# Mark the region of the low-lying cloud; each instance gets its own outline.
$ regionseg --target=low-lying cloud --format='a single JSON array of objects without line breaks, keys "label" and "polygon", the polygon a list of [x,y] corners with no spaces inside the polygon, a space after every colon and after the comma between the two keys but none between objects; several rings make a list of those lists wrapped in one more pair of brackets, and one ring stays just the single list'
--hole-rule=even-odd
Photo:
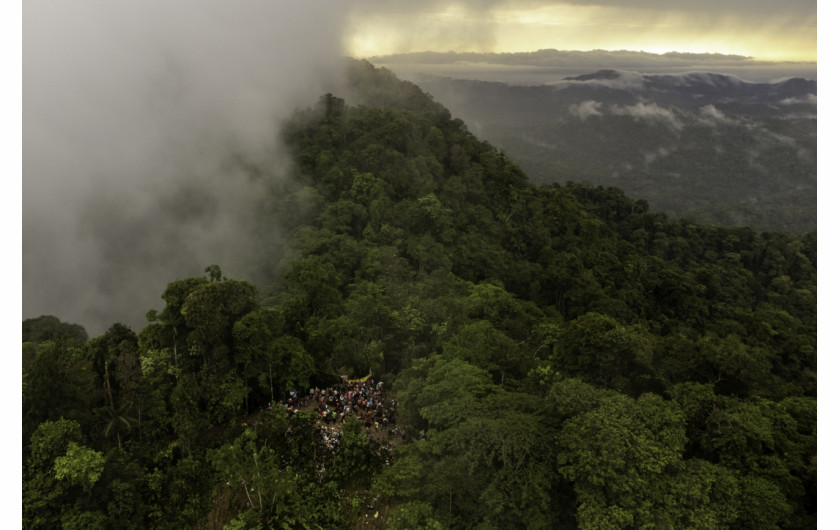
[{"label": "low-lying cloud", "polygon": [[713,126],[719,124],[730,124],[734,123],[732,119],[728,118],[725,113],[716,108],[714,105],[705,105],[699,109],[699,119],[702,124]]},{"label": "low-lying cloud", "polygon": [[[170,280],[203,274],[204,266],[217,262],[229,277],[246,277],[255,242],[277,245],[279,236],[258,225],[254,209],[272,179],[283,179],[285,159],[277,144],[277,123],[296,107],[313,104],[324,81],[340,69],[342,12],[331,3],[184,1],[115,2],[91,0],[79,3],[32,1],[24,5],[23,89],[23,318],[49,314],[83,325],[95,335],[117,320],[139,327],[147,310],[161,308],[160,295]],[[261,177],[242,169],[239,158],[262,165]]]},{"label": "low-lying cloud", "polygon": [[568,106],[568,112],[574,118],[584,122],[591,117],[602,117],[606,115],[617,116],[628,116],[637,121],[641,121],[656,125],[664,125],[676,131],[682,130],[684,126],[682,121],[673,110],[658,105],[652,102],[638,102],[632,105],[612,105],[605,107],[602,102],[591,100],[586,100],[579,103],[575,103]]},{"label": "low-lying cloud", "polygon": [[673,153],[675,149],[666,147],[661,145],[657,150],[643,152],[644,161],[645,167],[646,167],[658,160],[663,159]]},{"label": "low-lying cloud", "polygon": [[630,116],[637,120],[645,121],[653,123],[661,123],[666,125],[677,131],[683,129],[683,124],[677,117],[673,111],[653,103],[639,102],[633,105],[620,106],[616,105],[611,108],[612,114]]},{"label": "low-lying cloud", "polygon": [[577,104],[571,104],[569,107],[569,112],[576,118],[583,121],[590,117],[603,115],[600,109],[603,103],[592,100],[587,100]]},{"label": "low-lying cloud", "polygon": [[817,105],[817,94],[808,94],[807,96],[801,97],[795,97],[785,98],[780,101],[779,104],[788,106],[791,105],[810,105],[816,107]]}]

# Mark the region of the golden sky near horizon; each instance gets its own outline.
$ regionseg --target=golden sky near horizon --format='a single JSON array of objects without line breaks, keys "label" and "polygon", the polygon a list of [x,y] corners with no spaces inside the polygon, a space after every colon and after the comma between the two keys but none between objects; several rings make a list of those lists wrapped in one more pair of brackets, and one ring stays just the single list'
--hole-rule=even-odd
[{"label": "golden sky near horizon", "polygon": [[708,0],[698,2],[655,0],[604,0],[600,2],[510,2],[486,0],[469,2],[426,4],[412,8],[394,7],[390,9],[360,8],[351,13],[345,43],[349,55],[358,57],[427,51],[486,52],[523,52],[548,49],[589,51],[594,49],[643,51],[652,53],[679,52],[737,54],[764,60],[817,61],[817,31],[816,2],[802,2],[738,0],[734,1]]}]

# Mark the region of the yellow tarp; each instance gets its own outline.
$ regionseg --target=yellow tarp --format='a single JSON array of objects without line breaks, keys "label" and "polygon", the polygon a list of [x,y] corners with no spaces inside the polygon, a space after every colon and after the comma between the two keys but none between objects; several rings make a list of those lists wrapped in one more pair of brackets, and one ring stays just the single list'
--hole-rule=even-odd
[{"label": "yellow tarp", "polygon": [[363,377],[364,378],[356,379],[348,379],[348,382],[353,383],[359,382],[361,383],[366,381],[373,376],[371,371],[370,373]]}]

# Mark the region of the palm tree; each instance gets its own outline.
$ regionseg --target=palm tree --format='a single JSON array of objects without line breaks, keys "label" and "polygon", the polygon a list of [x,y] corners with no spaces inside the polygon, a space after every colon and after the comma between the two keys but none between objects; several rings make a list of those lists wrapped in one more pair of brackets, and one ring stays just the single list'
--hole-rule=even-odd
[{"label": "palm tree", "polygon": [[131,430],[132,426],[139,425],[139,420],[129,414],[134,407],[133,402],[129,401],[117,408],[113,405],[94,409],[94,413],[106,423],[103,434],[107,439],[112,436],[116,436],[118,447],[122,449],[121,442],[121,432],[127,432]]}]

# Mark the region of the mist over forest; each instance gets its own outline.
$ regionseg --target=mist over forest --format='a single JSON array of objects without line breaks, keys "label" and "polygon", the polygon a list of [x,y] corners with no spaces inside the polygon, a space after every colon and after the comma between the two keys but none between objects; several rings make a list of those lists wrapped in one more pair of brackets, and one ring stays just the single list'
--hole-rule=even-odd
[{"label": "mist over forest", "polygon": [[[59,314],[99,333],[115,320],[139,327],[145,320],[138,307],[159,308],[159,287],[173,276],[198,274],[207,263],[218,262],[232,273],[260,279],[250,252],[256,246],[278,244],[282,237],[254,224],[254,216],[273,179],[283,179],[286,161],[275,134],[280,120],[321,90],[338,69],[340,12],[332,5],[236,6],[221,2],[145,2],[127,5],[99,2],[70,5],[35,1],[25,5],[23,144],[23,315]],[[239,161],[256,160],[273,168],[271,173],[255,179]]]},{"label": "mist over forest", "polygon": [[[269,189],[256,217],[285,237],[280,255],[260,246],[251,255],[277,264],[261,287],[212,263],[199,275],[171,278],[159,288],[164,303],[138,332],[119,322],[93,337],[78,323],[47,315],[23,320],[23,514],[26,528],[203,527],[423,528],[606,527],[813,528],[816,520],[816,233],[766,232],[668,218],[618,188],[573,182],[536,185],[505,152],[474,136],[462,121],[414,85],[364,61],[347,60],[342,67],[344,81],[292,115],[279,129],[289,161],[287,176]],[[240,161],[252,178],[273,175],[272,163]]]},{"label": "mist over forest", "polygon": [[[267,191],[286,178],[287,161],[274,130],[312,92],[324,92],[338,83],[340,12],[320,7],[276,8],[276,19],[218,4],[195,15],[184,6],[87,7],[88,13],[65,13],[68,24],[51,23],[62,18],[61,8],[51,8],[50,16],[38,16],[44,7],[34,2],[25,12],[27,35],[24,66],[23,297],[24,317],[58,313],[93,330],[103,330],[115,319],[139,327],[145,320],[136,310],[138,302],[152,310],[160,305],[154,289],[173,274],[193,275],[210,261],[261,284],[275,265],[252,256],[251,248],[263,247],[267,257],[281,254],[284,234],[256,222]],[[685,71],[693,67],[770,79],[811,71],[812,64],[758,62],[745,57],[714,54],[649,54],[638,52],[564,52],[547,50],[528,54],[410,54],[373,58],[416,82],[448,106],[478,134],[506,148],[537,181],[584,180],[623,187],[659,208],[685,214],[668,202],[660,204],[633,181],[593,177],[590,168],[564,165],[564,155],[520,154],[508,131],[493,129],[494,115],[507,106],[512,111],[534,96],[534,89],[514,94],[516,86],[555,85],[568,77],[595,72],[595,68],[633,68],[660,73]],[[511,87],[506,98],[481,107],[487,97],[470,93],[482,86],[467,85],[457,79],[504,80]],[[530,149],[544,141],[533,135],[533,120],[545,119],[545,108],[536,115],[509,113],[500,124],[531,130]],[[642,159],[669,147],[639,147]],[[256,175],[248,166],[256,163],[273,169]],[[580,95],[579,109],[591,103]],[[748,216],[732,217],[748,224]]]},{"label": "mist over forest", "polygon": [[[456,528],[817,528],[817,388],[816,77],[813,63],[771,63],[736,54],[552,51],[480,54],[524,27],[507,24],[540,15],[536,29],[563,25],[565,11],[537,1],[282,3],[172,2],[54,4],[39,0],[24,5],[23,254],[21,527],[28,529],[193,528],[368,528],[400,530]],[[676,0],[663,28],[688,20],[686,31],[747,28],[806,46],[815,5],[783,2],[743,2]],[[620,0],[595,10],[576,2],[559,6],[603,24],[625,20],[632,36],[663,5],[657,0]],[[350,56],[385,44],[395,54],[363,60]],[[435,41],[459,52],[418,52],[415,43]]]}]

